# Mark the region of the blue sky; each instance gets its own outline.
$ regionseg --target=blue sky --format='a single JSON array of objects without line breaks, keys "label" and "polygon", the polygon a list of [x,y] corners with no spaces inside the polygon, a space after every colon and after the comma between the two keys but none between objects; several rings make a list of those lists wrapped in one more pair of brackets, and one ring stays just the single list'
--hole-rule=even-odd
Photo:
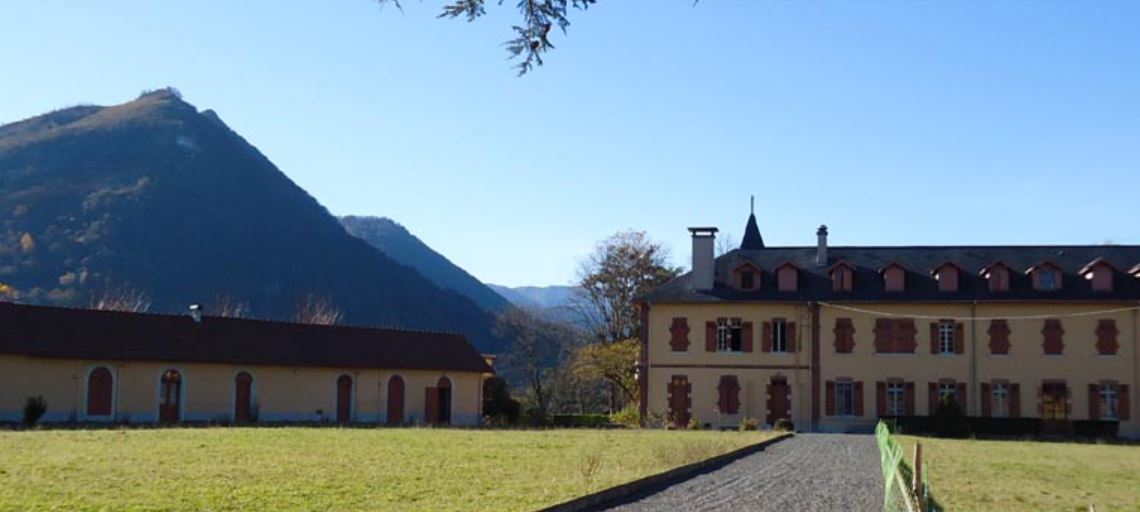
[{"label": "blue sky", "polygon": [[577,16],[545,67],[518,79],[501,46],[517,19],[510,0],[476,23],[434,19],[442,2],[405,0],[404,13],[366,0],[195,2],[12,0],[0,7],[0,124],[76,103],[112,104],[130,100],[143,89],[174,85],[199,109],[211,108],[335,214],[389,215],[483,281],[514,285],[566,284],[574,279],[578,262],[600,239],[618,230],[637,228],[668,245],[678,265],[688,261],[687,225],[715,225],[739,238],[752,193],[761,228],[769,245],[812,245],[816,226],[828,223],[833,245],[929,244],[1140,243],[1137,203],[1140,157],[1140,1],[850,1],[608,0]]}]

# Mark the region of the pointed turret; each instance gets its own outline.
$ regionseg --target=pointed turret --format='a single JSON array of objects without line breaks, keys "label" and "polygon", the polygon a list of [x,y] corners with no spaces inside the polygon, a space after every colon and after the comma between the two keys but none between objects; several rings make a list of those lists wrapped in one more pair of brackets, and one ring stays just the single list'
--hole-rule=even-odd
[{"label": "pointed turret", "polygon": [[764,248],[764,244],[754,213],[754,197],[753,195],[751,210],[740,247],[741,250],[755,250]]}]

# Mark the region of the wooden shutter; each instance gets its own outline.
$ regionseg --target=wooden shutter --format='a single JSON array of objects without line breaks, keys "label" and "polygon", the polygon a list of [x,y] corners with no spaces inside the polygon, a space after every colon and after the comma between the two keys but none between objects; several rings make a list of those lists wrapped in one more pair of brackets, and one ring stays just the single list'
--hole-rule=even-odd
[{"label": "wooden shutter", "polygon": [[992,406],[991,384],[982,382],[984,383],[980,383],[980,408],[982,417],[989,417],[993,414],[991,410]]},{"label": "wooden shutter", "polygon": [[1097,384],[1088,384],[1088,400],[1089,420],[1100,420],[1099,387]]},{"label": "wooden shutter", "polygon": [[742,352],[749,353],[753,352],[753,322],[747,321],[742,323]]},{"label": "wooden shutter", "polygon": [[826,381],[825,414],[830,416],[834,416],[836,407],[835,400],[836,387],[834,381]]},{"label": "wooden shutter", "polygon": [[914,382],[905,382],[905,411],[907,416],[914,416],[916,411],[915,402],[915,386]]},{"label": "wooden shutter", "polygon": [[1122,384],[1118,386],[1118,400],[1117,411],[1118,419],[1125,421],[1130,420],[1130,404],[1131,406],[1129,391],[1129,386],[1126,384]]},{"label": "wooden shutter", "polygon": [[1020,385],[1017,383],[1012,383],[1009,388],[1009,406],[1008,416],[1012,418],[1016,418],[1020,417],[1021,408],[1020,401]]},{"label": "wooden shutter", "polygon": [[864,412],[863,381],[855,381],[853,385],[854,399],[854,412],[855,416],[859,417],[863,416]]},{"label": "wooden shutter", "polygon": [[682,352],[687,351],[690,344],[689,337],[690,330],[687,323],[687,318],[683,317],[673,317],[670,329],[670,345],[673,351],[678,352]]},{"label": "wooden shutter", "polygon": [[786,330],[785,334],[786,338],[786,346],[788,352],[797,352],[798,348],[798,339],[796,335],[796,322],[786,322]]},{"label": "wooden shutter", "polygon": [[939,323],[933,321],[930,325],[930,350],[931,354],[939,354],[939,341],[938,339]]},{"label": "wooden shutter", "polygon": [[886,389],[887,383],[883,381],[876,381],[876,401],[877,413],[880,418],[887,415],[887,402]]},{"label": "wooden shutter", "polygon": [[736,377],[732,377],[729,384],[728,409],[728,414],[737,414],[739,411],[740,399],[739,401],[740,386]]},{"label": "wooden shutter", "polygon": [[772,352],[772,323],[767,321],[762,322],[762,352],[767,353]]},{"label": "wooden shutter", "polygon": [[964,338],[964,323],[955,323],[955,345],[954,350],[955,354],[964,354],[965,339]]},{"label": "wooden shutter", "polygon": [[429,424],[434,424],[438,422],[439,408],[439,388],[434,387],[426,388],[425,409],[425,421]]},{"label": "wooden shutter", "polygon": [[717,324],[713,321],[706,321],[706,336],[705,341],[706,351],[711,352],[716,352],[716,342]]},{"label": "wooden shutter", "polygon": [[928,403],[929,409],[928,413],[931,417],[936,413],[939,405],[938,388],[938,383],[932,382],[928,382]]},{"label": "wooden shutter", "polygon": [[956,390],[956,398],[959,404],[964,415],[968,415],[968,398],[967,387],[966,383],[957,383]]}]

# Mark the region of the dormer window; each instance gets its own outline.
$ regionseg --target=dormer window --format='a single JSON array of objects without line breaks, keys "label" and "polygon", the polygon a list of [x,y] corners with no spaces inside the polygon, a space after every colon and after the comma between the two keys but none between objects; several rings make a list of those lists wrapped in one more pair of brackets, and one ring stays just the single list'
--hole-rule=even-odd
[{"label": "dormer window", "polygon": [[1042,262],[1030,268],[1027,272],[1032,276],[1033,288],[1038,291],[1047,292],[1055,291],[1061,289],[1061,274],[1060,269],[1057,265],[1050,262]]},{"label": "dormer window", "polygon": [[750,290],[754,290],[760,287],[760,282],[761,270],[755,265],[750,262],[745,262],[733,269],[734,283],[737,289],[746,291]]},{"label": "dormer window", "polygon": [[851,292],[853,288],[853,283],[854,267],[844,261],[840,261],[831,267],[829,271],[832,284],[832,292]]},{"label": "dormer window", "polygon": [[884,280],[884,289],[888,292],[901,292],[905,290],[905,283],[906,269],[900,264],[896,263],[892,263],[880,270]]},{"label": "dormer window", "polygon": [[1011,268],[1007,265],[1001,262],[996,262],[982,269],[981,275],[987,282],[989,291],[993,293],[1009,292],[1010,288],[1010,283],[1012,272]]},{"label": "dormer window", "polygon": [[1114,278],[1116,271],[1115,267],[1110,263],[1102,258],[1097,258],[1080,270],[1079,274],[1089,281],[1093,292],[1109,292],[1113,291]]},{"label": "dormer window", "polygon": [[955,263],[947,262],[933,269],[932,275],[938,284],[938,290],[941,292],[957,292],[959,288],[959,281],[960,269]]},{"label": "dormer window", "polygon": [[798,283],[798,268],[793,264],[789,262],[784,264],[777,268],[777,277],[778,291],[783,292],[793,292],[797,291]]}]

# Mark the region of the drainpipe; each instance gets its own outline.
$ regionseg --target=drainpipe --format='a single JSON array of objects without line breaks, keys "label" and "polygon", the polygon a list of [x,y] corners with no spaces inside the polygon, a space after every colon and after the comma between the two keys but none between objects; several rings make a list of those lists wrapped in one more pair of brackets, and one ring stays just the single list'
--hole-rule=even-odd
[{"label": "drainpipe", "polygon": [[[978,384],[977,369],[978,354],[977,347],[977,322],[976,317],[978,301],[974,300],[971,305],[970,321],[971,325],[971,336],[969,378],[970,382],[970,387],[966,394],[979,390]],[[980,400],[986,399],[979,393],[975,393],[979,398],[976,400],[967,399],[968,407],[966,414],[969,416],[971,411],[980,411]]]}]

